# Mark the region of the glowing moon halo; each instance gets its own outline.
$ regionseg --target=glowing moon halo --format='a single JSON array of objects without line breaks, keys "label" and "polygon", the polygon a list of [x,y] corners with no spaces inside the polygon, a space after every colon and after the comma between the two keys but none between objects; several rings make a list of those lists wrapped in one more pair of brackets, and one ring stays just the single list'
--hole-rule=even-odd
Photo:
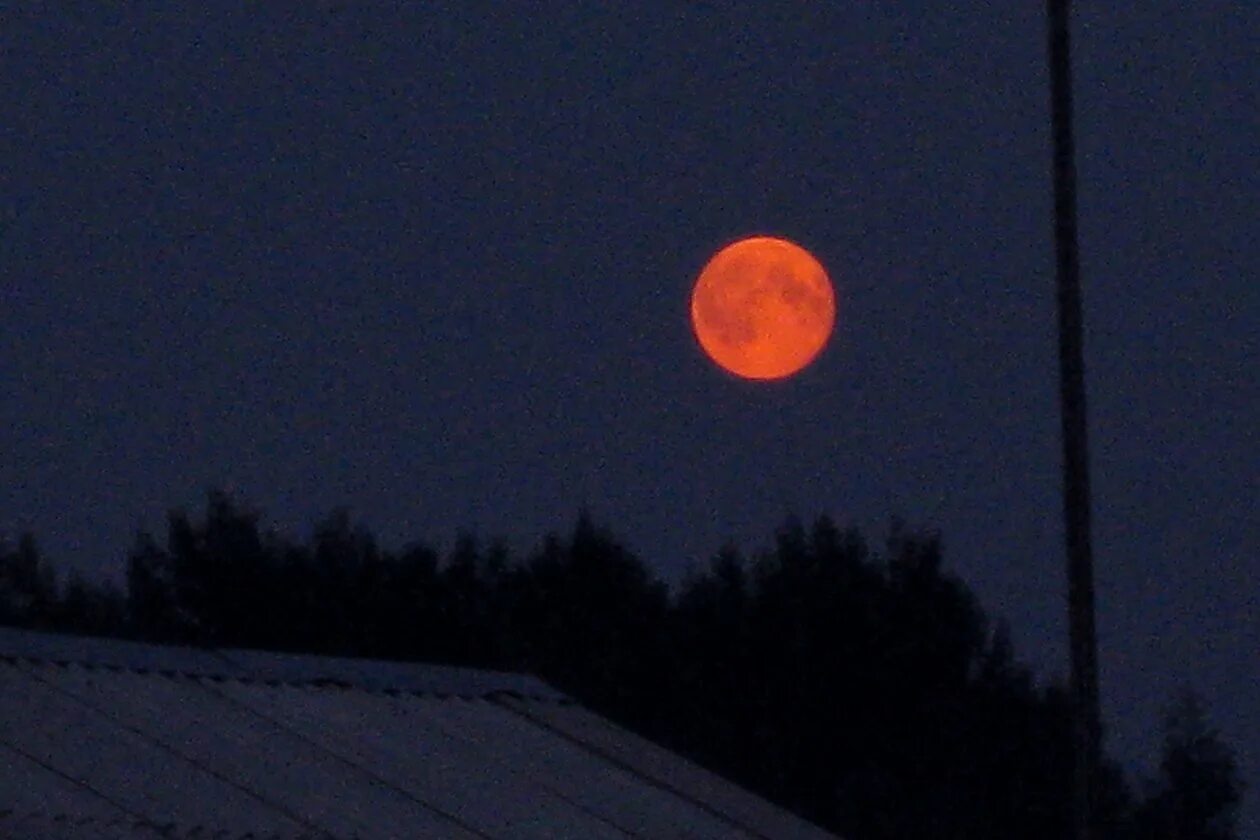
[{"label": "glowing moon halo", "polygon": [[694,332],[703,350],[718,365],[733,374],[751,380],[773,380],[796,374],[818,356],[832,332],[835,318],[835,295],[824,268],[807,250],[787,240],[768,236],[755,236],[736,241],[719,250],[704,267],[697,280],[691,298],[691,318]]}]

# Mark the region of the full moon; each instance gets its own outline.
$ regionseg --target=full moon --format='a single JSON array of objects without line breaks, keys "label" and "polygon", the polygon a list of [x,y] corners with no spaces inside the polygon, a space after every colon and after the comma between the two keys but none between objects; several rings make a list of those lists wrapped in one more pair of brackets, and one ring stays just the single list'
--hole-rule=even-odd
[{"label": "full moon", "polygon": [[835,321],[835,295],[823,265],[805,249],[785,239],[759,235],[737,241],[719,250],[702,269],[691,296],[691,320],[697,338],[705,353],[721,367],[735,375],[752,380],[780,379],[799,372],[816,358],[828,340]]}]

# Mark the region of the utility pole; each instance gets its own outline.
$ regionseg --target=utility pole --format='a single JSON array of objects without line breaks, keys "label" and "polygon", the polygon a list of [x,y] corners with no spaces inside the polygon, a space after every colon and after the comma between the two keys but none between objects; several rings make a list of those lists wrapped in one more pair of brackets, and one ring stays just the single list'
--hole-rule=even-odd
[{"label": "utility pole", "polygon": [[1069,0],[1048,0],[1048,33],[1053,153],[1054,214],[1059,340],[1060,391],[1064,474],[1063,495],[1067,564],[1074,768],[1073,777],[1073,823],[1075,840],[1090,840],[1096,802],[1097,770],[1100,731],[1088,464],[1088,451],[1082,337],[1082,310],[1077,225],[1076,179],[1070,57]]}]

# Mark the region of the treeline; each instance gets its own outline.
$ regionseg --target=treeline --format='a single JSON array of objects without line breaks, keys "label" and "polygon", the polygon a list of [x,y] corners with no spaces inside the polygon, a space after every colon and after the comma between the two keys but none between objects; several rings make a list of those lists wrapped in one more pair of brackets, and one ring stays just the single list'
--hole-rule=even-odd
[{"label": "treeline", "polygon": [[[1068,697],[1060,685],[1040,685],[1016,658],[1005,626],[988,618],[967,586],[944,569],[939,537],[894,526],[877,551],[856,532],[839,530],[824,517],[807,526],[790,519],[777,530],[772,547],[748,558],[728,547],[673,593],[607,531],[582,514],[568,536],[548,535],[535,551],[517,560],[503,546],[463,534],[447,556],[419,543],[389,552],[342,511],[326,517],[305,544],[264,530],[256,513],[216,491],[201,522],[178,510],[169,515],[164,543],[142,532],[128,555],[125,593],[81,578],[60,581],[30,535],[0,546],[0,621],[9,625],[197,645],[232,646],[444,663],[532,672],[607,715],[851,840],[1058,839],[1069,836],[1071,757]],[[1195,697],[1186,695],[1170,709],[1160,769],[1135,792],[1113,761],[1104,756],[1099,837],[1120,840],[1228,840],[1235,837],[1234,819],[1242,792],[1232,754],[1210,728]]]}]

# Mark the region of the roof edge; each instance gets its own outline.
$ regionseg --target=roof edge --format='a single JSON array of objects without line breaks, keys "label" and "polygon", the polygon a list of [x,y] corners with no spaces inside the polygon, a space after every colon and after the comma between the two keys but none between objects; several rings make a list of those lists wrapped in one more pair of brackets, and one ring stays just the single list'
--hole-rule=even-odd
[{"label": "roof edge", "polygon": [[200,648],[0,627],[0,660],[21,660],[143,673],[297,686],[330,686],[367,691],[478,698],[506,695],[560,703],[574,702],[568,696],[533,675],[446,665],[237,649]]}]

